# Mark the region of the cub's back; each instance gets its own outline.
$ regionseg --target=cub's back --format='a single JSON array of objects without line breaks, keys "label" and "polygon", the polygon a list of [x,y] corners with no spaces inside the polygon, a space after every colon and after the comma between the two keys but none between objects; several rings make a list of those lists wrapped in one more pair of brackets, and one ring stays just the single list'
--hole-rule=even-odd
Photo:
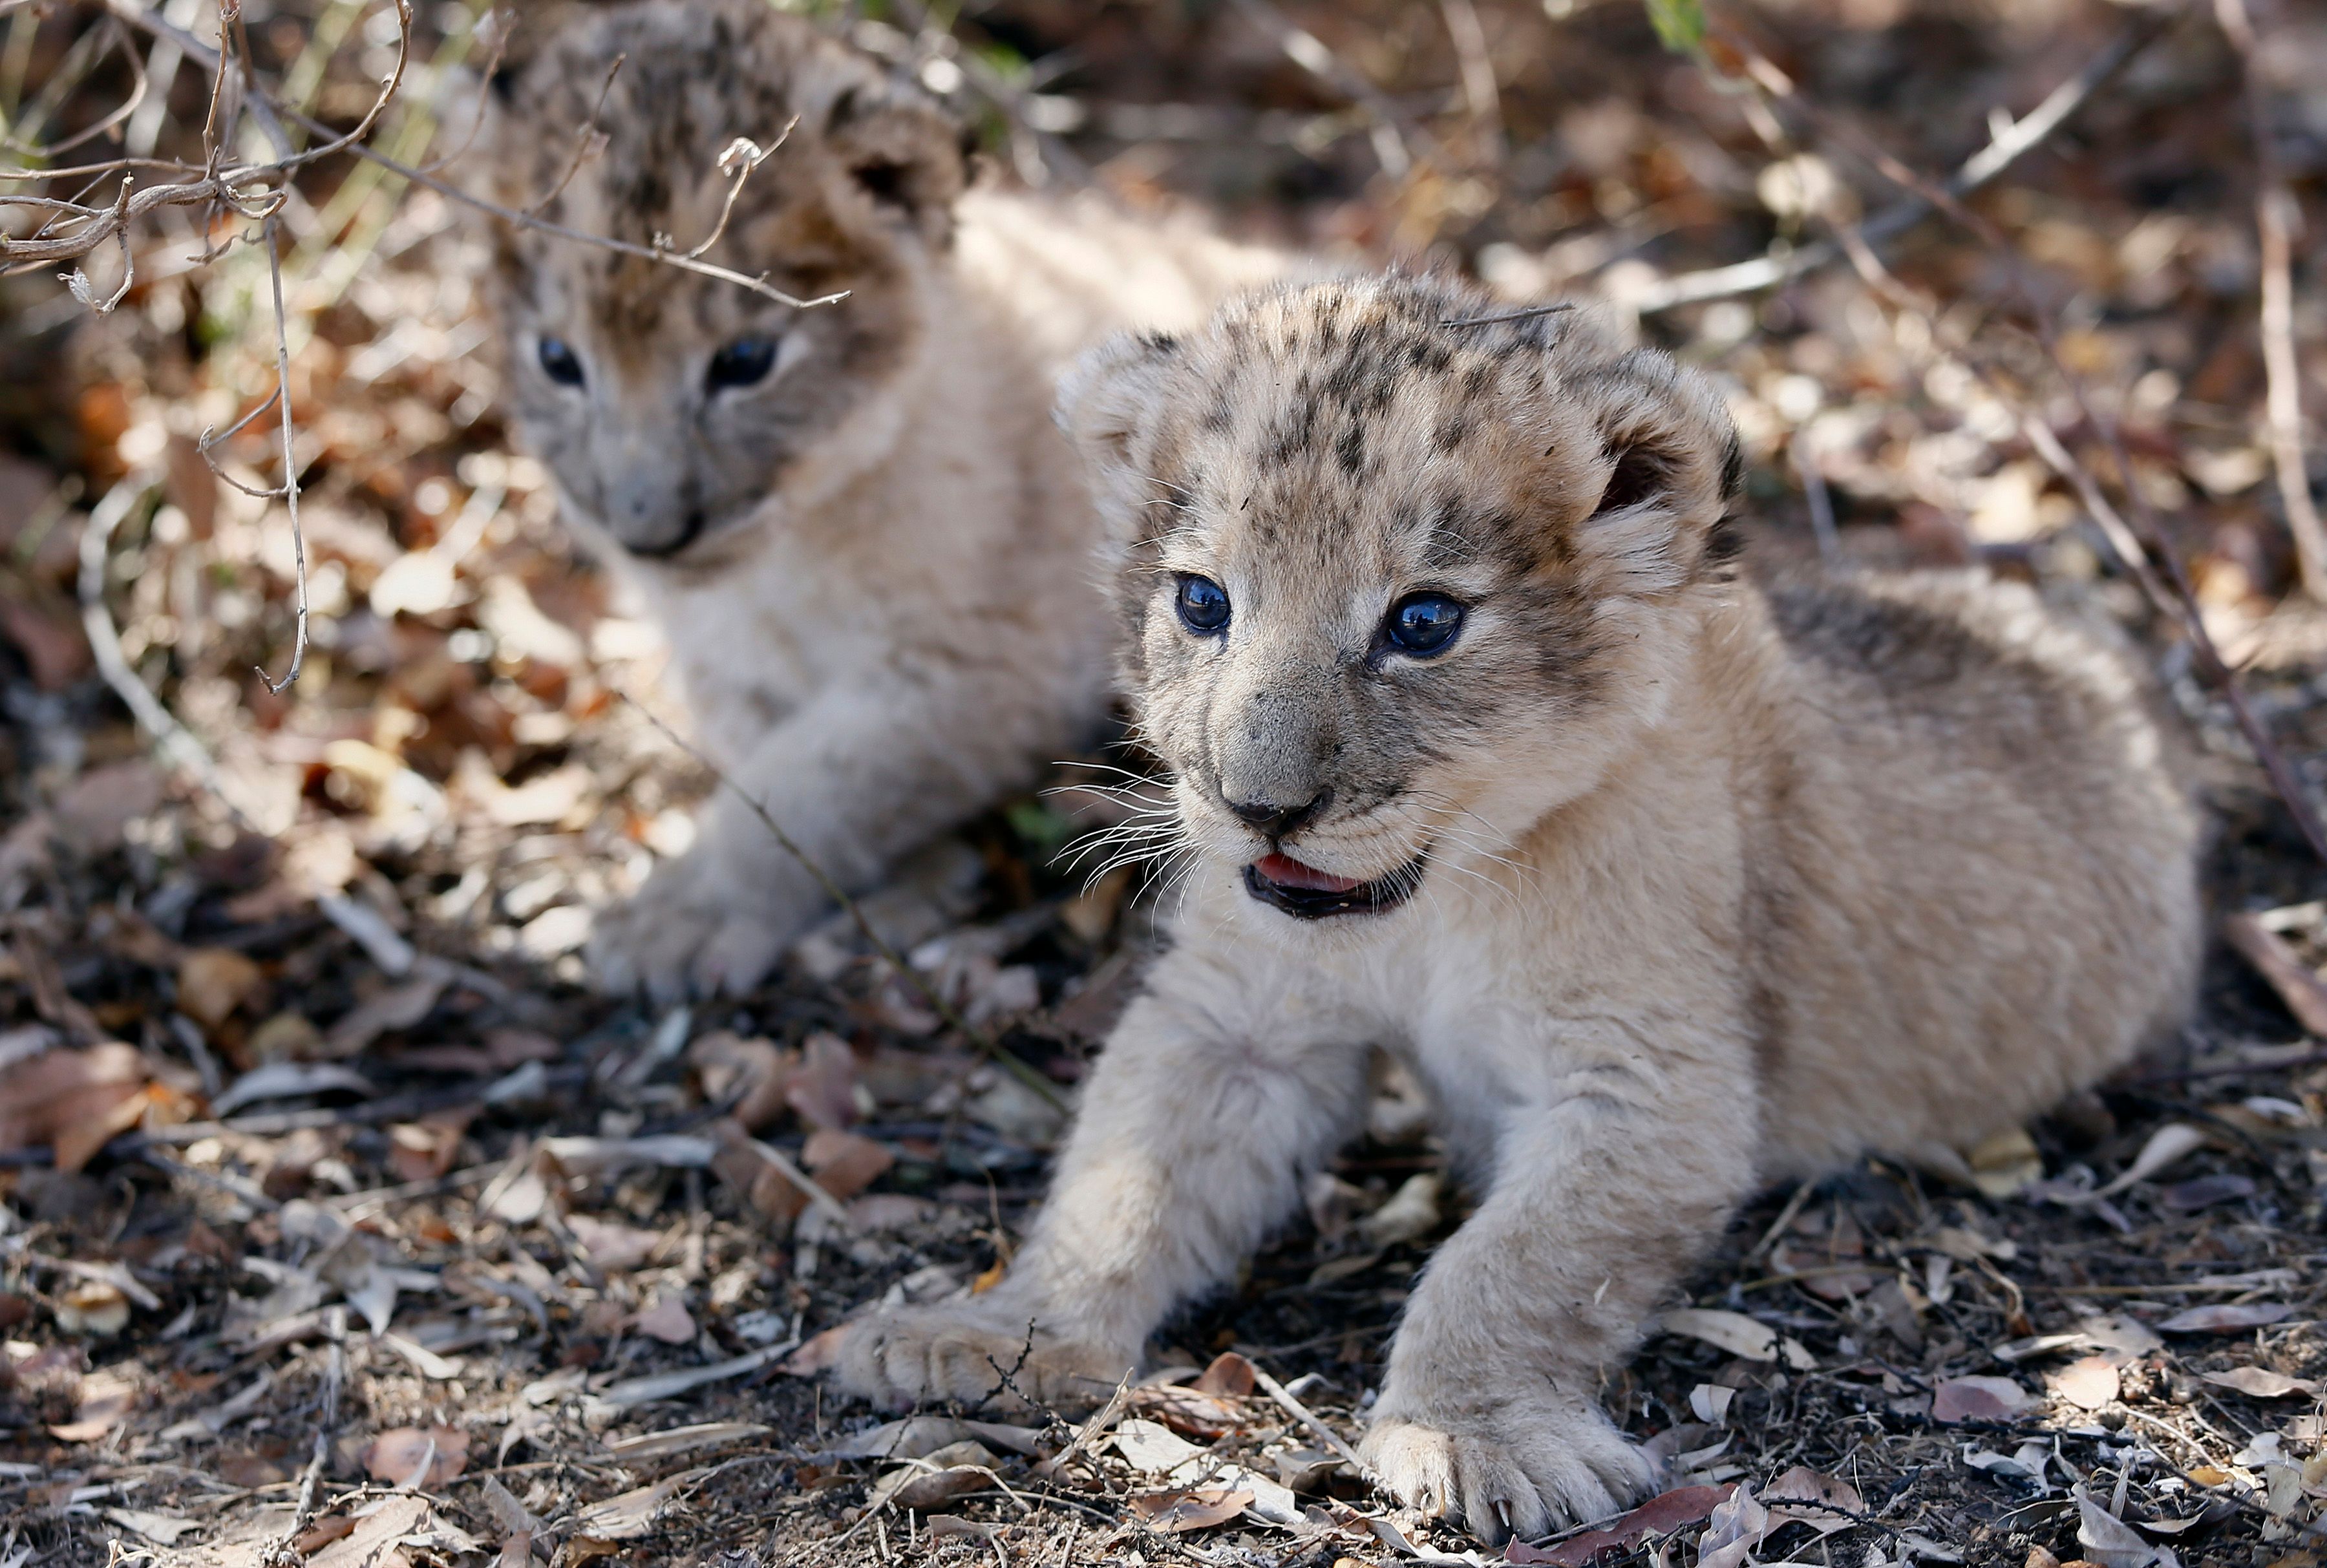
[{"label": "cub's back", "polygon": [[1773,1066],[1787,1148],[1814,1163],[1870,1146],[1940,1156],[2032,1113],[2130,1058],[2185,1007],[2201,939],[2195,874],[2201,821],[2177,757],[2178,742],[2122,638],[2051,609],[2024,586],[1954,574],[1786,581],[1766,591],[1769,619],[1787,667],[1780,742],[1759,784],[1768,807],[1759,879]]}]

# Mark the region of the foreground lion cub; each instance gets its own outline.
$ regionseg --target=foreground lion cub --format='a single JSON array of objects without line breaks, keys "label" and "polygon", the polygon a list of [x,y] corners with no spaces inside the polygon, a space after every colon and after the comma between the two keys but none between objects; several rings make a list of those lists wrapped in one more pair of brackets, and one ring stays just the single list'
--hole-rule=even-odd
[{"label": "foreground lion cub", "polygon": [[[668,636],[702,745],[829,873],[855,886],[1077,747],[1102,719],[1107,688],[1106,607],[1089,583],[1098,525],[1075,454],[1050,417],[1056,371],[1121,325],[1193,323],[1224,294],[1276,271],[1275,259],[1173,226],[1137,224],[1098,210],[966,190],[962,128],[877,60],[759,0],[662,0],[564,13],[583,18],[497,78],[482,135],[463,163],[494,200],[575,230],[696,252],[803,300],[845,293],[839,303],[797,311],[729,283],[513,226],[497,228],[491,291],[508,350],[505,394],[523,439],[554,475],[564,517],[640,598]],[[821,890],[741,800],[724,792],[705,811],[692,852],[658,870],[632,901],[601,915],[592,953],[603,984],[666,994],[749,988],[824,904]]]},{"label": "foreground lion cub", "polygon": [[1598,1405],[1597,1390],[1743,1197],[1877,1149],[1939,1160],[2123,1062],[2182,1008],[2201,942],[2192,817],[2126,670],[2018,590],[1963,578],[1867,581],[1766,593],[1723,571],[1718,525],[1740,475],[1737,441],[1708,383],[1656,351],[1623,351],[1577,313],[1512,318],[1450,284],[1393,279],[1274,293],[1229,308],[1194,338],[1121,340],[1087,362],[1066,401],[1123,556],[1115,593],[1145,735],[1169,764],[1195,873],[1173,942],[1095,1069],[1050,1201],[1004,1285],[974,1301],[876,1315],[847,1337],[843,1379],[887,1400],[989,1397],[1033,1330],[1018,1389],[1059,1399],[1112,1387],[1173,1303],[1219,1283],[1297,1203],[1304,1177],[1362,1122],[1370,1046],[1397,1052],[1434,1093],[1449,1148],[1482,1198],[1420,1279],[1396,1338],[1362,1453],[1390,1491],[1494,1538],[1610,1514],[1653,1479]]}]

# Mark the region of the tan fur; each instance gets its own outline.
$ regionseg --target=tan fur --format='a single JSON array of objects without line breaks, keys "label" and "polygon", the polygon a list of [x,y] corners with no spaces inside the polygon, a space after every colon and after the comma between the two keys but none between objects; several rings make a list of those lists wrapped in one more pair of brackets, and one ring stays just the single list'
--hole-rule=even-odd
[{"label": "tan fur", "polygon": [[[1098,207],[965,191],[961,133],[933,104],[869,56],[758,0],[659,0],[598,10],[533,43],[491,91],[486,132],[466,163],[496,201],[588,233],[692,249],[715,230],[730,185],[718,163],[736,136],[779,148],[750,174],[723,237],[703,257],[804,298],[846,291],[841,303],[794,311],[730,284],[506,225],[496,229],[495,294],[508,347],[507,397],[524,440],[556,476],[565,518],[640,599],[668,636],[701,744],[832,875],[861,888],[902,852],[963,818],[1082,742],[1104,713],[1105,612],[1090,584],[1097,526],[1077,461],[1049,415],[1056,372],[1075,352],[1124,323],[1189,322],[1277,264],[1176,224],[1139,225]],[[748,987],[823,904],[822,892],[742,802],[724,793],[706,810],[694,850],[659,869],[634,901],[602,914],[592,953],[605,985],[668,994]],[[780,346],[764,381],[720,388],[706,378],[718,349],[754,338]],[[539,359],[543,338],[565,342],[584,371],[581,386],[558,384]],[[608,141],[561,186],[593,108]]]},{"label": "tan fur", "polygon": [[[1454,1162],[1481,1190],[1478,1210],[1440,1249],[1406,1308],[1362,1452],[1397,1497],[1457,1514],[1485,1538],[1608,1514],[1652,1482],[1649,1467],[1598,1408],[1597,1391],[1743,1197],[1876,1150],[1934,1155],[2017,1122],[2126,1059],[2184,1007],[2200,945],[2193,809],[2170,777],[2128,667],[2020,589],[1963,576],[1752,587],[1724,565],[1720,526],[1738,466],[1728,419],[1709,386],[1659,353],[1621,350],[1581,312],[1462,326],[1497,307],[1453,285],[1394,279],[1271,294],[1229,307],[1192,341],[1126,340],[1093,357],[1066,395],[1120,549],[1117,619],[1149,742],[1172,767],[1192,865],[1172,942],[1092,1074],[1050,1199],[1004,1284],[977,1300],[877,1314],[848,1337],[843,1381],[886,1400],[987,1397],[1033,1327],[1022,1390],[1068,1398],[1111,1387],[1173,1304],[1218,1284],[1296,1206],[1304,1180],[1362,1120],[1369,1046],[1395,1052],[1431,1091]],[[1418,878],[1409,899],[1388,910],[1298,920],[1248,893],[1243,870],[1274,849],[1351,879]],[[1468,607],[1460,636],[1435,658],[1385,653],[1377,628],[1402,594],[1446,592]],[[1235,607],[1225,634],[1192,636],[1173,608],[1183,573],[1220,582]],[[1331,789],[1322,812],[1273,843],[1225,802],[1299,803]]]}]

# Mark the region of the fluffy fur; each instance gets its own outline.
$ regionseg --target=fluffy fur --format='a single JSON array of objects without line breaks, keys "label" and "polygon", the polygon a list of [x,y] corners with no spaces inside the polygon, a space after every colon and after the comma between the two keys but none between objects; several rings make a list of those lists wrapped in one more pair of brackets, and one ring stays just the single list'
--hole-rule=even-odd
[{"label": "fluffy fur", "polygon": [[[1304,1180],[1362,1121],[1370,1047],[1395,1052],[1432,1093],[1450,1152],[1481,1200],[1420,1278],[1394,1342],[1362,1452],[1388,1490],[1493,1539],[1608,1514],[1651,1484],[1650,1467],[1601,1411],[1596,1392],[1743,1197],[1878,1150],[1937,1162],[2123,1063],[2183,1009],[2200,946],[2195,818],[2126,666],[2019,589],[1967,577],[1843,581],[1763,592],[1725,569],[1721,521],[1740,474],[1734,433],[1712,387],[1659,352],[1622,350],[1580,311],[1480,323],[1497,307],[1452,285],[1395,279],[1276,292],[1231,306],[1192,339],[1124,339],[1089,359],[1066,397],[1121,556],[1114,602],[1148,742],[1171,767],[1192,869],[1172,943],[1096,1066],[1048,1201],[1004,1284],[979,1298],[870,1317],[847,1338],[843,1381],[879,1399],[986,1398],[1033,1328],[1021,1389],[1065,1399],[1112,1387],[1173,1305],[1217,1284],[1295,1207]],[[1273,854],[1410,895],[1388,910],[1298,919],[1248,891],[1249,869]],[[1421,659],[1384,640],[1389,608],[1417,590],[1455,598],[1468,617],[1451,647]],[[1187,574],[1220,583],[1234,609],[1224,634],[1192,635],[1173,606]],[[1310,810],[1262,830],[1229,806],[1257,800]]]},{"label": "fluffy fur", "polygon": [[[717,230],[731,186],[721,155],[738,136],[776,150],[751,173],[707,259],[804,299],[846,292],[841,303],[794,311],[735,285],[512,226],[496,226],[493,289],[507,349],[506,395],[522,438],[556,476],[565,518],[640,599],[668,636],[701,743],[838,881],[863,887],[901,853],[970,814],[1083,741],[1104,712],[1105,613],[1090,583],[1097,524],[1074,455],[1049,416],[1056,375],[1073,354],[1125,323],[1195,322],[1229,288],[1256,281],[1276,263],[1178,226],[1140,225],[1104,210],[966,191],[962,131],[872,57],[759,0],[659,0],[577,12],[496,79],[480,145],[464,162],[497,201],[584,232],[691,250]],[[742,803],[723,792],[701,819],[696,845],[600,919],[592,952],[604,984],[666,994],[748,987],[823,905],[819,889]],[[724,346],[773,343],[763,378],[722,386],[714,359]],[[544,339],[565,344],[582,379],[560,382],[543,361]],[[575,167],[576,142],[593,120],[605,140]]]}]

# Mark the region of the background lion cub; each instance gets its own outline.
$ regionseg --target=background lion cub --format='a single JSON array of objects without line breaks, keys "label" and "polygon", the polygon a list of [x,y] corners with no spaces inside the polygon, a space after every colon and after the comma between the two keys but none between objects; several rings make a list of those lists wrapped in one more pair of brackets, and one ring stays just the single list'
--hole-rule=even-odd
[{"label": "background lion cub", "polygon": [[1767,593],[1723,572],[1719,522],[1740,474],[1736,440],[1710,386],[1659,352],[1622,350],[1576,313],[1512,320],[1451,285],[1394,279],[1275,293],[1229,307],[1194,338],[1122,340],[1090,360],[1066,399],[1123,557],[1115,592],[1145,734],[1173,770],[1180,819],[1199,864],[1174,941],[1097,1066],[1049,1202],[1005,1284],[973,1302],[878,1315],[848,1337],[844,1380],[884,1398],[987,1397],[1034,1326],[1021,1389],[1053,1399],[1111,1387],[1173,1303],[1228,1277],[1362,1115],[1370,1045],[1396,1051],[1426,1085],[1482,1201],[1421,1278],[1394,1344],[1363,1453],[1401,1499],[1450,1511],[1488,1539],[1609,1514],[1653,1478],[1597,1405],[1598,1386],[1736,1203],[1761,1184],[1879,1149],[1932,1159],[2024,1116],[2126,1059],[2182,1009],[2200,947],[2194,819],[2126,670],[2018,590],[1965,578],[1863,581]]},{"label": "background lion cub", "polygon": [[[497,79],[474,167],[497,201],[587,232],[691,250],[719,233],[704,257],[804,299],[846,292],[839,304],[793,311],[731,284],[509,226],[497,229],[494,292],[507,345],[506,397],[523,439],[556,476],[565,517],[644,602],[668,638],[701,743],[830,873],[855,885],[1075,747],[1101,714],[1107,686],[1105,604],[1089,584],[1097,522],[1073,453],[1049,417],[1054,375],[1065,359],[1117,325],[1196,320],[1229,288],[1275,269],[1272,259],[1193,234],[995,193],[966,195],[961,128],[875,60],[757,0],[670,0],[587,15]],[[593,956],[606,985],[662,993],[747,988],[821,906],[820,891],[742,803],[724,793],[706,808],[693,851],[659,870],[630,904],[601,914]],[[723,224],[735,139],[771,148],[796,118],[790,138],[751,172]],[[575,166],[576,143],[593,122],[606,139]]]}]

